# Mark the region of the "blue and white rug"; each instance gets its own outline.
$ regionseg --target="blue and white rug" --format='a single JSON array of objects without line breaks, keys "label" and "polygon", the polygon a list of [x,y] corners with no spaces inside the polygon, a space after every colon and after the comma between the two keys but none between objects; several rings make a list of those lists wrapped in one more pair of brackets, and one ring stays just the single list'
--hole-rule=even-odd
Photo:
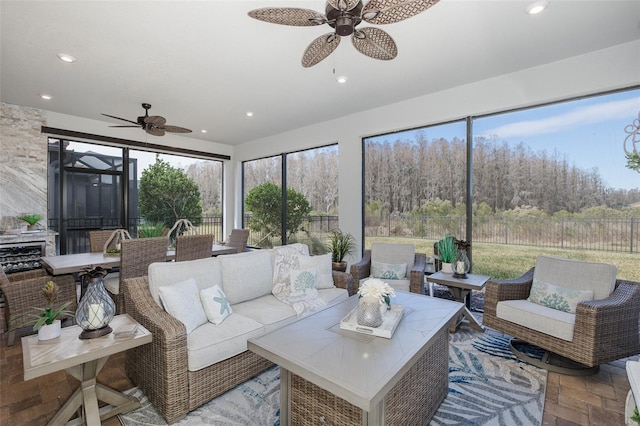
[{"label": "blue and white rug", "polygon": [[[428,425],[505,425],[540,426],[542,419],[545,395],[547,372],[518,360],[509,350],[509,337],[489,329],[485,333],[471,332],[463,328],[450,336],[449,365],[449,393]],[[279,368],[274,367],[195,410],[175,425],[256,426],[279,426]],[[141,400],[142,408],[119,417],[124,426],[153,425],[166,425],[165,421],[137,388],[127,392]]]}]

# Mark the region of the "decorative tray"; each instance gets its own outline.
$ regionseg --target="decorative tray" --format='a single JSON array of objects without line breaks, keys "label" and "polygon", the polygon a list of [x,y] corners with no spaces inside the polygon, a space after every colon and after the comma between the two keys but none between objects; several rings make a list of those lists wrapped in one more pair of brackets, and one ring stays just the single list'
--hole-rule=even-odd
[{"label": "decorative tray", "polygon": [[386,311],[383,317],[383,323],[378,327],[370,327],[357,324],[357,317],[358,307],[355,308],[340,321],[340,328],[346,330],[382,337],[387,338],[391,338],[396,328],[403,316],[404,306],[400,305],[391,305],[391,309]]}]

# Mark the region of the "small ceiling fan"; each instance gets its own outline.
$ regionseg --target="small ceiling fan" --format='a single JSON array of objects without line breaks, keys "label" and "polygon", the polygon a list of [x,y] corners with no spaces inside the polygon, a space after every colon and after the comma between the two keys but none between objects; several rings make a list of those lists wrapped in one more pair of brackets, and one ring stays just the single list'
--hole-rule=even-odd
[{"label": "small ceiling fan", "polygon": [[149,134],[156,136],[163,136],[165,132],[180,133],[191,133],[192,130],[181,127],[170,125],[166,125],[166,118],[159,116],[149,116],[148,111],[151,107],[151,105],[147,103],[142,103],[142,106],[145,110],[145,115],[137,117],[137,121],[134,121],[102,113],[102,115],[134,124],[132,125],[126,125],[108,126],[111,127],[117,127],[126,128],[139,127],[145,130]]},{"label": "small ceiling fan", "polygon": [[393,39],[383,30],[373,27],[355,28],[363,21],[372,24],[388,24],[402,21],[422,12],[436,4],[440,0],[371,0],[364,6],[362,0],[328,0],[325,15],[309,9],[293,8],[263,8],[250,11],[248,15],[253,18],[266,22],[292,26],[314,26],[327,24],[336,30],[332,32],[321,36],[312,41],[303,54],[302,63],[303,67],[310,67],[317,64],[331,54],[338,46],[342,36],[351,36],[354,47],[361,53],[372,58],[382,60],[391,60],[397,56],[397,48]]}]

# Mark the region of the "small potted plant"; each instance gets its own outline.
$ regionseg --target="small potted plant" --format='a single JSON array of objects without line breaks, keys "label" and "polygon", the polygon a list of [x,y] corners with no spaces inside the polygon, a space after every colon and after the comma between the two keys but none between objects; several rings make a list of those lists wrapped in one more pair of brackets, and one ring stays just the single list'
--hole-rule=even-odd
[{"label": "small potted plant", "polygon": [[453,273],[452,264],[456,256],[457,252],[457,247],[455,238],[451,236],[448,236],[437,242],[438,255],[442,264],[442,273]]},{"label": "small potted plant", "polygon": [[[71,300],[55,308],[55,302],[59,293],[59,287],[54,281],[48,281],[41,291],[47,301],[47,305],[43,308],[39,307],[32,308],[40,313],[36,314],[34,313],[25,315],[31,319],[19,327],[33,324],[33,330],[38,332],[38,336],[39,340],[49,340],[58,337],[61,331],[61,318],[68,316],[74,317],[74,313],[65,309],[71,304]],[[17,321],[24,316],[21,316],[10,319],[11,322]]]},{"label": "small potted plant", "polygon": [[333,230],[329,237],[329,241],[326,247],[332,256],[332,266],[333,270],[344,272],[346,271],[347,263],[343,260],[346,255],[351,254],[356,247],[356,243],[354,238],[351,234],[342,232],[341,230]]},{"label": "small potted plant", "polygon": [[18,219],[27,223],[28,224],[27,229],[28,230],[36,230],[37,228],[37,224],[40,220],[42,215],[38,214],[34,213],[35,214],[26,214],[19,216],[18,215]]}]

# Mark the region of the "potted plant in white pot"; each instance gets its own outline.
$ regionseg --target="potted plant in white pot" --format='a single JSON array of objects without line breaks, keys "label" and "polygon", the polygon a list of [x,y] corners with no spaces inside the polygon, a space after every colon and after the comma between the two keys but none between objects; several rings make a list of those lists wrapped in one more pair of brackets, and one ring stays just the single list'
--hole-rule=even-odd
[{"label": "potted plant in white pot", "polygon": [[341,230],[333,230],[330,235],[327,247],[332,256],[332,269],[337,271],[344,272],[346,271],[347,264],[344,260],[345,256],[352,253],[356,246],[355,238],[351,234],[342,232]]},{"label": "potted plant in white pot", "polygon": [[37,228],[37,224],[40,220],[41,219],[41,215],[36,213],[32,214],[26,214],[19,216],[18,215],[18,219],[27,223],[28,224],[27,229],[28,230],[36,230]]},{"label": "potted plant in white pot", "polygon": [[455,238],[451,236],[448,236],[438,241],[437,245],[438,251],[438,255],[442,264],[442,269],[441,269],[443,273],[453,273],[453,269],[452,264],[456,256],[457,252],[457,247]]},{"label": "potted plant in white pot", "polygon": [[[47,305],[43,308],[39,307],[32,308],[40,313],[33,313],[19,316],[11,319],[10,322],[15,322],[19,321],[15,328],[24,327],[28,325],[32,325],[34,331],[38,332],[39,340],[49,340],[58,337],[61,331],[61,318],[69,316],[73,317],[74,313],[65,309],[72,303],[70,301],[64,303],[56,308],[55,303],[59,293],[59,287],[54,281],[48,281],[41,291],[47,301]],[[25,316],[30,319],[27,321],[20,321]]]}]

